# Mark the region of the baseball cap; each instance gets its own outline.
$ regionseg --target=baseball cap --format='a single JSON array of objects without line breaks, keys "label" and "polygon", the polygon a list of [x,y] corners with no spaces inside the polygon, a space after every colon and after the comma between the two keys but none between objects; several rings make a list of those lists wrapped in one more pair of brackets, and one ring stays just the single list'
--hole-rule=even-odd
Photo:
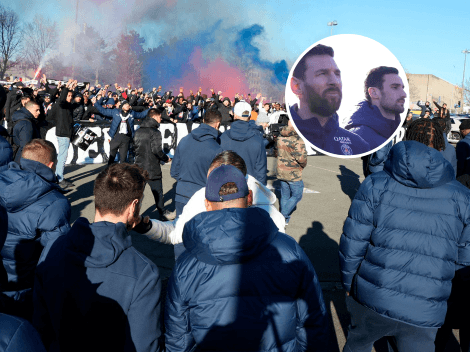
[{"label": "baseball cap", "polygon": [[[232,165],[221,165],[211,172],[207,180],[205,196],[208,201],[215,202],[222,202],[245,197],[249,194],[249,191],[246,179],[242,172]],[[238,191],[232,194],[221,196],[219,194],[221,187],[230,182],[235,183],[237,187]]]},{"label": "baseball cap", "polygon": [[[247,117],[251,116],[252,109],[250,104],[245,101],[241,101],[237,103],[234,108],[234,114],[241,117]],[[243,115],[244,111],[245,112],[248,111],[248,114]]]}]

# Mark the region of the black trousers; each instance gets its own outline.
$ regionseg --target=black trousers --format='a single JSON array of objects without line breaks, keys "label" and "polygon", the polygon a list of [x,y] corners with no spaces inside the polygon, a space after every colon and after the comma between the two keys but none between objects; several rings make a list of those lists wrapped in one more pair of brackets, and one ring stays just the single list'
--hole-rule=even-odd
[{"label": "black trousers", "polygon": [[150,187],[155,200],[155,202],[156,208],[160,215],[162,215],[164,211],[164,200],[162,183],[162,179],[158,180],[150,180],[147,182]]},{"label": "black trousers", "polygon": [[129,148],[129,143],[131,139],[132,138],[127,135],[117,133],[111,141],[110,144],[110,154],[108,162],[108,166],[114,163],[114,160],[119,149],[120,157],[120,162],[122,163],[126,162],[127,153]]}]

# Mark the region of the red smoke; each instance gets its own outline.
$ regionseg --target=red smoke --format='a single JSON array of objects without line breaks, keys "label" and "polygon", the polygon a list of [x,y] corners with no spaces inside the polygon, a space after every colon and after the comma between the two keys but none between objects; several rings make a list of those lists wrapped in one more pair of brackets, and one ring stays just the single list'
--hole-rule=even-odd
[{"label": "red smoke", "polygon": [[202,48],[196,47],[189,59],[189,67],[184,73],[184,77],[176,82],[177,88],[184,87],[186,96],[191,88],[195,94],[200,86],[203,94],[211,95],[209,89],[213,88],[215,92],[222,91],[222,95],[233,100],[235,93],[245,94],[249,92],[244,73],[237,68],[230,65],[219,56],[212,61],[204,59],[202,55]]}]

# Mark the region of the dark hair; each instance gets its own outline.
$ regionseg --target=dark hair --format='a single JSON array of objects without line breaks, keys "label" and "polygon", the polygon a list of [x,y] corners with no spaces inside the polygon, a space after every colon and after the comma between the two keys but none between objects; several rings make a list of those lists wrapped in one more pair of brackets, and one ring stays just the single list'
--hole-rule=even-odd
[{"label": "dark hair", "polygon": [[136,165],[132,165],[125,163],[113,164],[104,170],[100,172],[95,181],[94,187],[95,205],[95,209],[102,215],[111,214],[120,216],[128,206],[136,199],[142,198],[146,182],[148,179],[148,172]]},{"label": "dark hair", "polygon": [[216,109],[211,109],[207,111],[204,117],[204,123],[207,124],[213,124],[217,122],[221,122],[222,118],[221,112]]},{"label": "dark hair", "polygon": [[157,108],[153,108],[149,109],[148,114],[147,112],[147,117],[151,118],[155,116],[159,115],[161,116],[164,109],[163,107],[159,107]]},{"label": "dark hair", "polygon": [[395,67],[380,66],[370,70],[364,83],[364,90],[366,99],[370,103],[372,102],[368,90],[371,87],[379,88],[381,91],[383,88],[383,83],[384,81],[383,76],[387,74],[399,74],[399,72]]},{"label": "dark hair", "polygon": [[209,169],[214,169],[222,165],[231,165],[235,167],[242,172],[245,177],[247,173],[247,169],[246,164],[243,158],[239,156],[236,152],[230,150],[226,150],[216,155],[210,165]]},{"label": "dark hair", "polygon": [[406,140],[412,140],[417,141],[426,145],[431,146],[435,149],[439,151],[443,150],[445,147],[444,131],[443,130],[438,122],[432,119],[425,119],[421,118],[412,122],[409,126],[406,133]]},{"label": "dark hair", "polygon": [[22,151],[21,157],[25,159],[32,160],[39,162],[45,165],[51,162],[56,163],[57,159],[57,153],[54,145],[49,141],[42,139],[34,139],[25,145]]},{"label": "dark hair", "polygon": [[306,60],[311,57],[314,56],[328,55],[329,56],[334,57],[334,51],[332,47],[327,46],[320,44],[318,44],[307,52],[301,59],[297,64],[293,72],[293,76],[297,78],[302,80],[304,79],[304,75],[307,68],[306,65]]}]

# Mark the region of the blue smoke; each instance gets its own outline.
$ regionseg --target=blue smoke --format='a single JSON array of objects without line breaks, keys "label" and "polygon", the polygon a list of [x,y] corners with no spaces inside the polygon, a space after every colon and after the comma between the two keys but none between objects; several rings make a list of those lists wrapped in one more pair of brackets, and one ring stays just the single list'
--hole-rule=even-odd
[{"label": "blue smoke", "polygon": [[271,83],[278,84],[286,84],[289,72],[286,61],[282,60],[274,63],[269,61],[263,60],[260,57],[260,49],[253,45],[253,40],[264,32],[264,28],[257,24],[241,30],[237,33],[237,37],[234,44],[237,55],[241,57],[247,58],[256,66],[260,68],[269,70],[274,72],[274,76]]},{"label": "blue smoke", "polygon": [[188,38],[180,39],[174,38],[156,48],[153,48],[146,51],[143,58],[144,86],[149,87],[152,82],[156,82],[164,88],[162,89],[178,88],[173,86],[173,82],[178,79],[183,78],[188,71],[190,57],[196,47],[201,47],[202,49],[215,42],[214,34],[218,31],[222,22],[220,20],[211,27]]}]

